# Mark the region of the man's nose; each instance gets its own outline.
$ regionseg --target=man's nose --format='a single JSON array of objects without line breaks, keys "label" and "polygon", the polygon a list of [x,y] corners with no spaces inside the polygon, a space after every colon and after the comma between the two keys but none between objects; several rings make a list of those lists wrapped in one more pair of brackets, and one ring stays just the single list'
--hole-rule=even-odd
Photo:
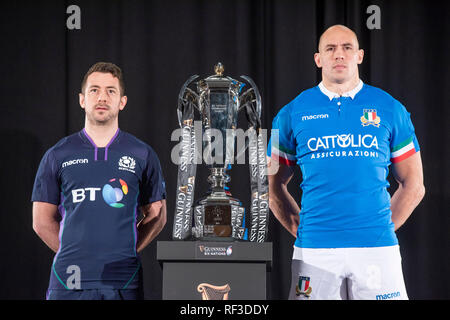
[{"label": "man's nose", "polygon": [[103,101],[107,101],[108,96],[106,90],[100,90],[98,97],[98,101],[100,102]]},{"label": "man's nose", "polygon": [[334,56],[335,60],[339,60],[340,58],[340,60],[344,59],[344,52],[343,48],[342,48],[338,46],[335,51],[334,54]]}]

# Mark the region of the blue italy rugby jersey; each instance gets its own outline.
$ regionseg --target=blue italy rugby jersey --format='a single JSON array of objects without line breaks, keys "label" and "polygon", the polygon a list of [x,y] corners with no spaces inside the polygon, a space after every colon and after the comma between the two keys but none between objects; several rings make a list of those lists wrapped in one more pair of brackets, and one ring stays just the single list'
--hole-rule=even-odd
[{"label": "blue italy rugby jersey", "polygon": [[115,289],[130,288],[137,288],[139,284],[139,275],[140,261],[136,251],[138,208],[143,205],[165,199],[165,187],[158,157],[151,147],[129,134],[118,129],[115,135],[105,148],[98,148],[84,130],[64,138],[45,153],[38,170],[32,195],[32,201],[46,202],[58,205],[61,217],[59,238],[60,247],[54,258],[51,272],[49,289],[73,289],[74,271],[79,271],[81,289],[111,288]]},{"label": "blue italy rugby jersey", "polygon": [[389,165],[393,162],[399,162],[420,150],[409,113],[399,102],[382,90],[368,85],[360,81],[359,85],[349,93],[340,96],[329,91],[321,84],[305,91],[280,110],[273,122],[272,134],[268,149],[268,155],[287,165],[299,164],[302,174],[302,193],[300,219],[295,245],[299,247],[316,248],[391,246],[398,243],[391,218],[390,203],[390,196],[387,190],[389,184],[387,180]]}]

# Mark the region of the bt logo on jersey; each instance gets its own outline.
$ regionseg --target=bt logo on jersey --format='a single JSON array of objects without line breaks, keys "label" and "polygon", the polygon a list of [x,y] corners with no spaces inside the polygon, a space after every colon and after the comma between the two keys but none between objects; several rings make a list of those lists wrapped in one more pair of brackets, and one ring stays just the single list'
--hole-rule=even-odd
[{"label": "bt logo on jersey", "polygon": [[72,197],[73,203],[79,203],[84,201],[87,199],[90,201],[96,201],[96,192],[102,190],[102,195],[105,202],[110,206],[116,208],[121,208],[126,205],[120,202],[128,192],[128,185],[124,180],[120,179],[113,178],[108,181],[108,183],[103,186],[103,188],[94,187],[82,188],[72,190]]},{"label": "bt logo on jersey", "polygon": [[119,202],[123,199],[124,195],[128,194],[128,186],[126,182],[121,179],[116,179],[114,178],[109,180],[109,184],[105,184],[102,190],[102,194],[104,199],[106,203],[112,207],[119,208],[124,207],[124,204]]},{"label": "bt logo on jersey", "polygon": [[88,188],[84,188],[76,189],[72,190],[72,195],[73,203],[78,203],[83,201],[86,199],[86,195],[88,192],[89,196],[89,200],[91,201],[95,201],[96,197],[96,191],[102,190],[100,189],[102,188],[89,187]]}]

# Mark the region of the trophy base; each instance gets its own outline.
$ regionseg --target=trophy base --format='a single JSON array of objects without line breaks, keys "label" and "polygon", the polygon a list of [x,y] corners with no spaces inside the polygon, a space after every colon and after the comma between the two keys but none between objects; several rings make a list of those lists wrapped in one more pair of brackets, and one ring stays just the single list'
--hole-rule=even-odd
[{"label": "trophy base", "polygon": [[199,238],[195,238],[195,240],[207,242],[230,242],[237,241],[239,240],[232,237],[197,237]]},{"label": "trophy base", "polygon": [[198,204],[194,209],[194,221],[193,234],[194,238],[204,241],[227,241],[242,240],[244,237],[245,229],[242,225],[245,209],[241,206],[241,202],[224,194],[213,194],[199,201]]}]

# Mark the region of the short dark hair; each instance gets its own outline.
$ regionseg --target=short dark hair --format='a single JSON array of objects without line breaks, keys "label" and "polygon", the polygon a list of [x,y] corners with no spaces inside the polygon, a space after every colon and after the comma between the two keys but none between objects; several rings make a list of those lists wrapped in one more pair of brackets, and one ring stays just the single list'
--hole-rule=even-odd
[{"label": "short dark hair", "polygon": [[121,96],[125,96],[125,85],[122,71],[118,66],[113,63],[107,62],[98,62],[93,65],[90,68],[85,75],[82,81],[81,86],[81,92],[84,93],[85,88],[87,80],[87,79],[91,73],[97,72],[106,73],[110,73],[119,80],[120,92]]}]

